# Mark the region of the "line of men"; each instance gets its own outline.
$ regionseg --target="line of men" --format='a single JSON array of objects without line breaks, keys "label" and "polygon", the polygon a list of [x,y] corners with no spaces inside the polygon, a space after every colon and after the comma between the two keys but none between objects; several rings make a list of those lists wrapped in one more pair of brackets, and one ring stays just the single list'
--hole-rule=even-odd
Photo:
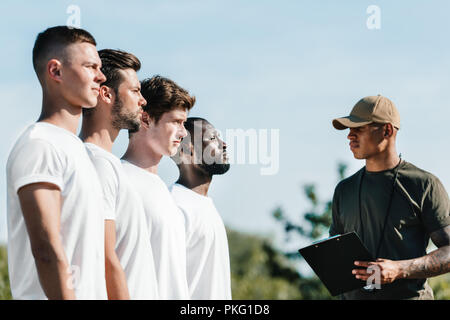
[{"label": "line of men", "polygon": [[[231,299],[228,245],[223,223],[211,199],[207,195],[213,175],[227,173],[226,145],[209,122],[200,118],[186,118],[196,99],[171,80],[157,76],[140,82],[136,76],[141,64],[133,54],[115,50],[97,50],[94,38],[84,30],[55,26],[38,35],[33,51],[33,64],[43,90],[42,112],[38,122],[27,128],[11,151],[7,165],[8,255],[12,294],[15,299]],[[380,270],[381,289],[368,287],[343,294],[342,299],[433,299],[433,293],[425,279],[450,272],[450,201],[445,188],[435,176],[401,159],[396,149],[397,132],[400,128],[400,115],[394,104],[387,98],[379,95],[362,98],[354,107],[349,116],[332,120],[337,130],[349,129],[350,148],[355,158],[366,161],[363,168],[337,185],[333,198],[330,236],[356,231],[377,261],[355,261],[354,277],[366,282],[371,275],[368,269],[375,266]],[[162,156],[171,156],[179,168],[180,177],[169,191],[156,172]],[[110,152],[121,128],[129,131],[129,146],[121,161]],[[438,249],[427,254],[426,249],[430,238]],[[81,113],[83,117],[80,139],[76,134]]]},{"label": "line of men", "polygon": [[[14,299],[231,299],[230,267],[227,237],[223,222],[208,194],[213,175],[226,173],[229,168],[225,144],[220,138],[217,131],[206,119],[186,117],[196,99],[172,80],[159,76],[139,81],[137,74],[141,67],[139,59],[131,53],[108,49],[97,51],[95,38],[85,30],[59,26],[48,29],[38,35],[33,50],[33,65],[43,91],[42,112],[37,122],[29,126],[20,136],[9,155],[7,170],[8,256],[11,288]],[[163,156],[172,157],[180,170],[179,180],[169,189],[158,175],[158,165]],[[121,160],[112,153],[113,143],[122,129],[129,130],[129,145]],[[80,136],[75,135],[82,115],[82,125]]]}]

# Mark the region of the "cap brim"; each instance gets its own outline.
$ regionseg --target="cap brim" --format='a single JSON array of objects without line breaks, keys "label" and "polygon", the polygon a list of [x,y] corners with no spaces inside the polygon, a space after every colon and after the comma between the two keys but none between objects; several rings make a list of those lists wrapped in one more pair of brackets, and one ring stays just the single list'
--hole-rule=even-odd
[{"label": "cap brim", "polygon": [[373,123],[373,121],[369,121],[352,116],[348,116],[346,117],[338,118],[333,120],[332,123],[334,127],[338,130],[343,130],[349,128],[354,128],[363,126],[368,124]]}]

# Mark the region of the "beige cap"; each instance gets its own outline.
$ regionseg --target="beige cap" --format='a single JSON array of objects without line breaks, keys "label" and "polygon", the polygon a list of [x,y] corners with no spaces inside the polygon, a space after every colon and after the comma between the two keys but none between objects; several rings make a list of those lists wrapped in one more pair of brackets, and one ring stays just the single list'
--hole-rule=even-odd
[{"label": "beige cap", "polygon": [[372,123],[390,123],[399,130],[400,128],[400,114],[392,101],[385,97],[380,95],[376,96],[369,96],[362,99],[354,106],[349,116],[335,119],[332,122],[334,127],[339,130],[343,130],[349,128],[354,128],[366,125]]}]

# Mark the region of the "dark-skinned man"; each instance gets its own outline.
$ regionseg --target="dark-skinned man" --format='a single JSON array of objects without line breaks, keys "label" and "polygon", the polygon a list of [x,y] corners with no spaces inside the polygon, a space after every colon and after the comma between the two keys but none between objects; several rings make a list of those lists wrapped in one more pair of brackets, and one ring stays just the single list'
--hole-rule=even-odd
[{"label": "dark-skinned man", "polygon": [[226,173],[229,169],[230,165],[226,156],[226,143],[220,138],[216,129],[207,121],[201,118],[188,118],[185,124],[188,136],[184,138],[176,156],[171,158],[176,162],[180,172],[179,180],[171,187],[171,193],[184,215],[186,228],[186,244],[187,278],[191,299],[200,300],[231,300],[230,267],[228,245],[226,231],[221,217],[208,193],[213,176]]},{"label": "dark-skinned man", "polygon": [[[366,269],[370,267],[379,275],[379,288],[368,287],[343,294],[342,299],[433,299],[433,293],[427,282],[427,278],[450,272],[450,232],[449,199],[446,191],[438,178],[406,161],[402,160],[396,150],[396,141],[397,133],[400,128],[400,115],[392,101],[385,97],[379,95],[362,98],[354,107],[349,116],[333,120],[333,126],[339,130],[349,129],[350,148],[355,158],[365,160],[365,167],[338,184],[333,197],[331,235],[356,231],[376,261],[355,261],[354,276],[362,281],[367,281],[373,274]],[[427,254],[426,250],[430,237],[437,249]]]}]

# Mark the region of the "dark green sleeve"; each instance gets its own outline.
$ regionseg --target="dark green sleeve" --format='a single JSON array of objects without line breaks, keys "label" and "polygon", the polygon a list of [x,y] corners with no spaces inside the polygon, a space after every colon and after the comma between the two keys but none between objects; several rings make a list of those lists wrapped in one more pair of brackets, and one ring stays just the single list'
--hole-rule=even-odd
[{"label": "dark green sleeve", "polygon": [[430,233],[443,228],[450,225],[450,203],[448,194],[444,187],[438,178],[432,177],[429,181],[426,191],[424,195],[422,206],[422,220],[426,230]]},{"label": "dark green sleeve", "polygon": [[330,236],[334,236],[340,234],[344,234],[342,225],[340,221],[339,202],[339,185],[335,190],[334,192],[332,204],[332,222],[330,227],[329,234]]}]

